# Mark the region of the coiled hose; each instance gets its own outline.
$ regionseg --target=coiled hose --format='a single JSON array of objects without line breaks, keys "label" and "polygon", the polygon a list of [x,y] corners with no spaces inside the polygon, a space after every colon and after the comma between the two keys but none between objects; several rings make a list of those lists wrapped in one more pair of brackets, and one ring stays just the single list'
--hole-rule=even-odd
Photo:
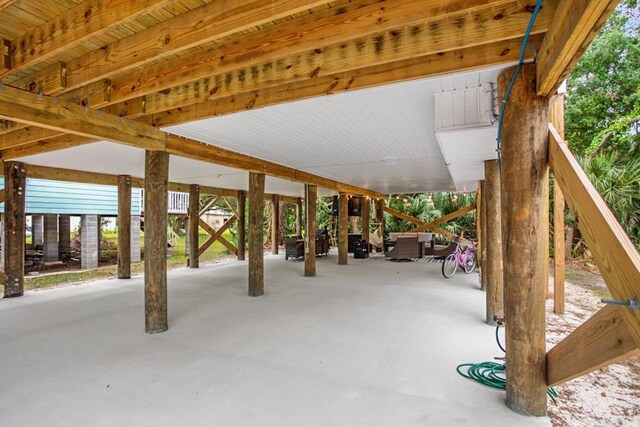
[{"label": "coiled hose", "polygon": [[[506,390],[506,368],[504,363],[490,362],[482,362],[477,364],[467,363],[458,365],[456,369],[459,374],[463,377],[489,387],[497,389]],[[547,394],[555,405],[558,394],[554,388],[551,387],[547,389]],[[501,343],[499,337],[499,329],[502,324],[498,324],[496,328],[496,340],[499,347],[503,352],[506,352],[504,347]],[[466,372],[464,371],[466,367]]]}]

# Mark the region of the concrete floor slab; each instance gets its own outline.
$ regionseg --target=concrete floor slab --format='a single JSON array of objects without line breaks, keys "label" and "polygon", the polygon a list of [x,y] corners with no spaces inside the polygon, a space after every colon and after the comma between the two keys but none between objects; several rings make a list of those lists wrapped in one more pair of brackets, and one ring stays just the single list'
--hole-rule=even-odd
[{"label": "concrete floor slab", "polygon": [[143,279],[114,280],[28,293],[22,298],[0,300],[0,424],[10,426],[246,426],[336,426],[549,425],[549,418],[529,418],[514,414],[503,405],[504,394],[461,379],[454,369],[460,363],[490,360],[501,353],[494,340],[494,329],[484,324],[484,293],[479,290],[477,273],[444,279],[436,263],[349,259],[349,266],[338,266],[335,255],[318,260],[318,278],[303,278],[303,263],[268,255],[265,262],[265,296],[257,298],[247,297],[247,262],[231,262],[192,270],[182,269],[169,272],[169,331],[152,336],[144,333]]}]

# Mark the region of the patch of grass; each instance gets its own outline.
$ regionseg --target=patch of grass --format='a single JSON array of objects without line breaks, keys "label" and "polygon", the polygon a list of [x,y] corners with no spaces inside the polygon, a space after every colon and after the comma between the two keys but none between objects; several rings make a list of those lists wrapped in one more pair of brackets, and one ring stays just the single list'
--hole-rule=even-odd
[{"label": "patch of grass", "polygon": [[[117,265],[107,265],[94,270],[62,272],[39,276],[25,276],[25,290],[40,289],[48,288],[58,286],[65,284],[71,284],[89,281],[113,278],[117,278]],[[185,238],[181,237],[176,243],[175,247],[167,249],[170,256],[167,260],[167,269],[183,267],[187,266],[187,258],[185,255]],[[200,257],[200,261],[204,262],[228,256],[230,253],[220,242],[214,242]],[[131,263],[132,275],[144,273],[144,261],[137,263]],[[200,246],[208,239],[209,235],[203,234],[199,237]],[[100,256],[107,255],[113,256],[116,251],[102,250]],[[230,235],[227,231],[222,237],[229,239]],[[3,292],[3,286],[0,286],[0,292]],[[117,234],[115,238],[117,241]]]}]

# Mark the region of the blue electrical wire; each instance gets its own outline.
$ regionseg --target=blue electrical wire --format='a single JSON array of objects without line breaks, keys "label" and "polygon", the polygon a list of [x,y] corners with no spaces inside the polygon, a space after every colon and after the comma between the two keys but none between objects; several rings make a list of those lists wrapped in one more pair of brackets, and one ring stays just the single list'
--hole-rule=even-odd
[{"label": "blue electrical wire", "polygon": [[502,168],[501,145],[501,137],[504,114],[507,102],[516,79],[524,63],[524,59],[529,37],[538,13],[542,6],[542,0],[538,0],[534,9],[526,30],[520,52],[518,64],[515,72],[508,86],[503,100],[501,104],[498,122],[497,137],[496,141],[497,143],[498,167],[499,173],[501,178]]}]

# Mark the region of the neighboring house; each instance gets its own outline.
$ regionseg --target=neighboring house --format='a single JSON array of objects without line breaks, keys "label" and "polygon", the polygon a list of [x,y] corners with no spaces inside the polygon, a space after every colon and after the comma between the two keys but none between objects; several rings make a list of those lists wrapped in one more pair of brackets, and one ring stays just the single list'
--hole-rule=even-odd
[{"label": "neighboring house", "polygon": [[220,208],[215,208],[208,211],[202,215],[203,220],[212,227],[217,230],[229,219],[233,216],[233,214],[224,210]]},{"label": "neighboring house", "polygon": [[[94,268],[98,266],[100,216],[116,217],[118,209],[117,187],[103,185],[75,183],[28,178],[26,188],[26,215],[31,216],[31,235],[33,245],[42,245],[45,261],[57,260],[62,255],[70,252],[71,217],[79,217],[81,234],[81,268]],[[141,206],[141,190],[133,187],[131,204],[132,222],[132,237],[131,241],[132,261],[136,262],[140,260],[140,228]],[[4,180],[0,177],[0,188],[4,188]],[[0,206],[0,213],[4,214],[4,202]]]}]

